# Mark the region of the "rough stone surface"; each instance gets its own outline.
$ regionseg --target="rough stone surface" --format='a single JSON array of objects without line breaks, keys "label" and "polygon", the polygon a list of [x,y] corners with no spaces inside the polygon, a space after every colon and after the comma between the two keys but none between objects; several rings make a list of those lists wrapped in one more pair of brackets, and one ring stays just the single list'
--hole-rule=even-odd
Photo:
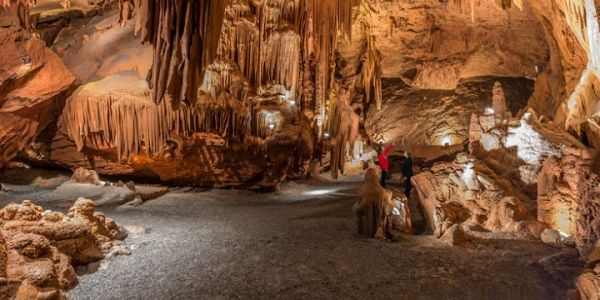
[{"label": "rough stone surface", "polygon": [[47,125],[53,121],[59,108],[59,98],[71,85],[75,79],[56,53],[45,46],[44,42],[35,38],[30,38],[27,32],[14,27],[1,27],[0,32],[0,46],[2,50],[2,56],[0,60],[0,135],[0,167],[16,156],[18,152],[34,140],[41,131],[45,129]]},{"label": "rough stone surface", "polygon": [[479,228],[495,232],[511,232],[524,238],[538,238],[542,230],[537,229],[535,219],[531,211],[533,200],[524,195],[507,180],[497,174],[484,163],[475,158],[464,153],[460,153],[453,162],[442,162],[434,164],[432,168],[414,176],[412,181],[430,227],[436,236],[441,237],[453,224],[464,224],[474,229]]},{"label": "rough stone surface", "polygon": [[72,288],[77,282],[77,278],[73,265],[89,263],[104,258],[104,252],[108,252],[112,246],[118,244],[123,237],[116,225],[112,220],[99,213],[94,213],[94,206],[91,200],[81,199],[70,209],[69,216],[65,216],[60,213],[42,212],[42,208],[26,200],[19,204],[12,203],[0,209],[0,282],[5,281],[0,289],[0,295],[7,299],[64,299],[63,291]]}]

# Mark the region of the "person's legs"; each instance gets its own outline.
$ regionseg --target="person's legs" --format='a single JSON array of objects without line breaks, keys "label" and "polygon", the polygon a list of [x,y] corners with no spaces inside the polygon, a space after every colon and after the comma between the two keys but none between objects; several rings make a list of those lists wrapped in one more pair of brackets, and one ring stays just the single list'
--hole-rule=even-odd
[{"label": "person's legs", "polygon": [[385,188],[386,184],[387,171],[383,171],[383,169],[381,173],[381,178],[380,183],[383,188],[384,186]]},{"label": "person's legs", "polygon": [[411,177],[406,177],[405,180],[405,194],[407,198],[410,198],[410,192],[412,187],[411,182]]}]

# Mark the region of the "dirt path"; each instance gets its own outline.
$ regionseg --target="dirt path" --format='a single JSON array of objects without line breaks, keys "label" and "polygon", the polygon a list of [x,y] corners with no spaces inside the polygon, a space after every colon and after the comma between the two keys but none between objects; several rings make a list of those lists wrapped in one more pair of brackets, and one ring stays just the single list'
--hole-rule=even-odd
[{"label": "dirt path", "polygon": [[394,243],[372,240],[356,235],[350,211],[357,182],[322,183],[307,188],[301,185],[288,185],[279,194],[261,194],[239,191],[175,191],[138,207],[125,207],[103,210],[120,224],[143,226],[151,229],[145,236],[127,238],[127,244],[140,246],[129,256],[120,256],[104,261],[101,270],[81,277],[78,286],[70,292],[72,299],[205,299],[238,298],[283,299],[298,298],[319,299],[326,298],[351,299],[565,299],[565,288],[546,278],[533,263],[543,256],[557,251],[539,243],[511,242],[498,249],[488,247],[474,251],[443,246],[429,236],[408,237],[405,241]]}]

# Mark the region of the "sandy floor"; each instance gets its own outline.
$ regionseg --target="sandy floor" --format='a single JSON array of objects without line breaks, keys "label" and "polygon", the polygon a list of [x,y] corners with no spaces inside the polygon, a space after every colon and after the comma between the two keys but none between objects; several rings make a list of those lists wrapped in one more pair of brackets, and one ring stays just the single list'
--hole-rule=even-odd
[{"label": "sandy floor", "polygon": [[[309,184],[287,183],[280,193],[264,194],[244,191],[176,189],[166,195],[137,207],[127,206],[100,209],[122,225],[142,226],[150,230],[147,234],[137,237],[130,236],[125,243],[136,248],[130,256],[118,256],[104,261],[99,271],[80,277],[80,283],[69,293],[72,299],[191,299],[268,298],[405,299],[565,299],[566,287],[547,278],[535,263],[540,257],[556,252],[553,248],[534,242],[500,241],[497,246],[488,246],[473,250],[444,246],[429,236],[412,236],[399,243],[386,242],[361,237],[356,234],[350,208],[356,197],[357,179],[342,182],[314,181]],[[44,191],[22,189],[20,196],[34,195],[42,203]],[[7,201],[7,195],[0,197],[0,204]]]}]

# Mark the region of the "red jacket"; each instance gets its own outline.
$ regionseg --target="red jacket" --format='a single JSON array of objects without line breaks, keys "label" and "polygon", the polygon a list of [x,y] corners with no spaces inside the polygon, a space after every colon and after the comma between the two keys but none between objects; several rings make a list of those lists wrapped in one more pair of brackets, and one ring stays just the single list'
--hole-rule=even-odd
[{"label": "red jacket", "polygon": [[389,169],[389,162],[387,156],[388,153],[392,150],[394,145],[393,144],[389,144],[381,153],[378,154],[379,165],[382,171],[388,171]]}]

